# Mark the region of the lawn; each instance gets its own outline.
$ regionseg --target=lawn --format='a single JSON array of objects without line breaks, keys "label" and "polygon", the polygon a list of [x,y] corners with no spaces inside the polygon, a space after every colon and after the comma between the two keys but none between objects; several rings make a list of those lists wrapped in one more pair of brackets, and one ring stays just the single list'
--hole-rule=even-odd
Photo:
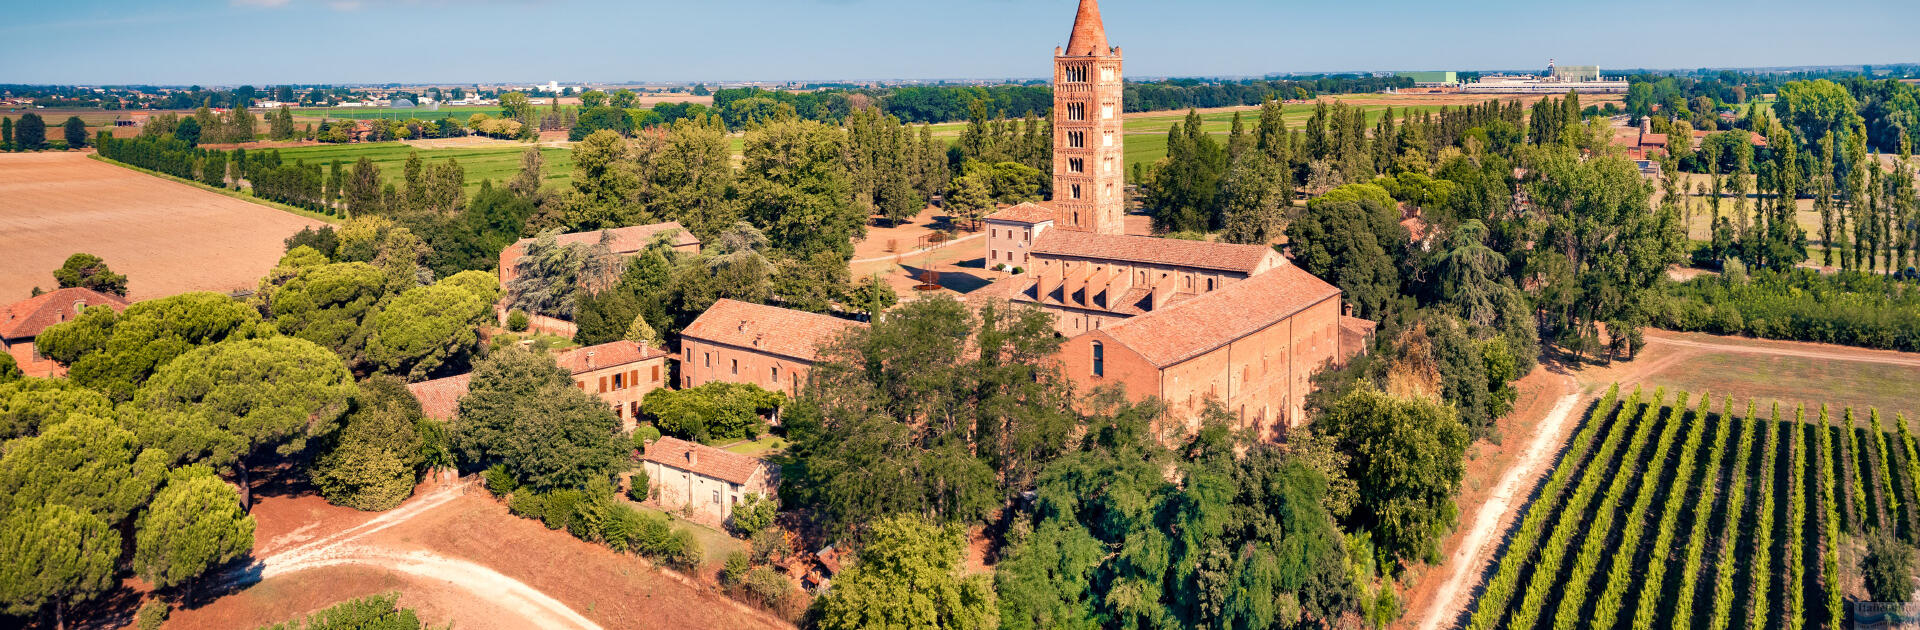
[{"label": "lawn", "polygon": [[713,567],[721,565],[731,553],[747,551],[746,544],[724,532],[683,519],[677,512],[671,512],[629,501],[625,502],[638,511],[666,516],[673,531],[690,531],[699,542],[703,555],[703,566]]},{"label": "lawn", "polygon": [[[398,184],[403,180],[405,164],[410,154],[417,152],[425,163],[432,163],[455,158],[465,169],[468,194],[477,190],[481,181],[490,179],[497,185],[509,180],[519,169],[522,154],[529,145],[503,143],[495,147],[421,150],[400,142],[382,142],[315,146],[279,149],[282,160],[304,160],[309,163],[328,164],[337,160],[347,167],[365,156],[379,168],[384,181]],[[570,183],[572,167],[571,152],[566,149],[546,147],[540,149],[545,159],[543,171],[545,186],[564,186]]]},{"label": "lawn", "polygon": [[738,442],[722,447],[726,451],[747,456],[760,457],[784,451],[787,447],[787,442],[782,438],[771,435],[766,435],[757,440],[745,441]]}]

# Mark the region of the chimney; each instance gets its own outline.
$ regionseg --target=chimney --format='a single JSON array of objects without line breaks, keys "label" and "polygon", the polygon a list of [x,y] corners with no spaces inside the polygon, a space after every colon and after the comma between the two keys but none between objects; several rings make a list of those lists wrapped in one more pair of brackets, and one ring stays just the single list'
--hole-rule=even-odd
[{"label": "chimney", "polygon": [[748,320],[741,320],[740,325],[739,323],[738,331],[744,333],[748,326]]},{"label": "chimney", "polygon": [[586,354],[586,365],[588,369],[594,369],[594,363],[595,351],[588,351]]},{"label": "chimney", "polygon": [[686,453],[686,460],[689,467],[696,466],[697,464],[697,455],[695,450],[690,443],[690,445]]}]

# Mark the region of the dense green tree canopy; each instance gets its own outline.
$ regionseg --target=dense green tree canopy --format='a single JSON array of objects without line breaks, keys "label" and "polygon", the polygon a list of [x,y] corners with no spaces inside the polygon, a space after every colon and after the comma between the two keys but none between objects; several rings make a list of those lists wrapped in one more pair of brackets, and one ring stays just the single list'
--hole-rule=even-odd
[{"label": "dense green tree canopy", "polygon": [[964,530],[958,526],[938,527],[916,517],[898,516],[875,522],[855,564],[835,578],[833,590],[816,601],[820,628],[831,630],[875,629],[886,630],[927,629],[964,630],[985,630],[998,627],[998,611],[992,582],[984,575],[964,576],[960,560],[966,545]]},{"label": "dense green tree canopy", "polygon": [[[310,341],[333,350],[350,361],[358,362],[365,352],[368,339],[372,332],[372,315],[386,296],[387,278],[382,272],[368,263],[353,262],[303,266],[281,287],[271,292],[270,316],[278,332]],[[308,258],[289,253],[281,265],[308,265]]]},{"label": "dense green tree canopy", "polygon": [[255,519],[244,512],[239,494],[209,468],[195,465],[173,471],[146,511],[141,514],[135,532],[134,571],[152,584],[165,588],[195,580],[211,569],[232,561],[251,550],[254,541]]},{"label": "dense green tree canopy", "polygon": [[745,216],[766,233],[774,247],[796,257],[806,257],[824,249],[850,258],[854,239],[864,237],[868,216],[852,205],[847,169],[843,156],[846,151],[847,136],[838,128],[815,122],[781,120],[749,131],[745,139],[744,170],[739,185]]},{"label": "dense green tree canopy", "polygon": [[451,436],[454,450],[466,468],[479,469],[501,464],[520,482],[536,490],[581,488],[592,482],[609,480],[627,452],[617,434],[619,421],[603,402],[573,386],[571,378],[557,367],[550,356],[518,348],[496,351],[475,365],[469,393],[459,401],[459,412]]},{"label": "dense green tree canopy", "polygon": [[112,410],[112,403],[99,393],[81,386],[68,379],[23,379],[0,384],[0,441],[16,437],[36,435],[45,427],[59,422],[72,415],[108,416]]},{"label": "dense green tree canopy", "polygon": [[1400,398],[1363,386],[1349,393],[1314,422],[1315,431],[1334,438],[1340,450],[1350,454],[1348,476],[1358,483],[1359,499],[1348,522],[1358,530],[1369,531],[1385,559],[1406,562],[1421,560],[1437,563],[1440,538],[1455,524],[1458,509],[1452,501],[1464,474],[1463,456],[1470,437],[1453,408],[1433,400],[1418,398]]},{"label": "dense green tree canopy", "polygon": [[667,435],[702,442],[721,442],[757,437],[764,429],[764,418],[783,406],[786,398],[784,394],[768,391],[749,383],[731,383],[715,381],[695,388],[680,390],[661,389],[648,394],[642,403],[641,412],[652,418],[658,428]]},{"label": "dense green tree canopy", "polygon": [[113,272],[100,257],[85,253],[76,253],[69,257],[60,269],[54,270],[54,275],[61,288],[79,287],[116,295],[126,296],[128,277]]},{"label": "dense green tree canopy", "polygon": [[0,612],[12,615],[33,614],[49,603],[62,607],[90,599],[115,585],[114,572],[121,552],[120,538],[105,520],[83,510],[59,504],[49,504],[2,512],[6,516],[0,519]]},{"label": "dense green tree canopy", "polygon": [[248,339],[272,332],[263,326],[257,311],[220,294],[200,292],[135,303],[120,315],[104,307],[91,308],[76,319],[47,328],[35,341],[43,354],[70,367],[69,379],[102,392],[117,401],[132,399],[135,390],[162,366],[192,349],[228,339]]},{"label": "dense green tree canopy", "polygon": [[41,505],[66,505],[94,515],[111,525],[121,522],[148,499],[166,471],[167,462],[162,451],[142,449],[134,433],[122,428],[109,419],[77,414],[45,428],[40,435],[9,442],[0,462],[0,514]]},{"label": "dense green tree canopy", "polygon": [[1303,269],[1341,288],[1347,301],[1355,304],[1357,316],[1378,319],[1397,300],[1401,289],[1401,265],[1407,254],[1409,236],[1406,228],[1400,225],[1396,202],[1383,188],[1370,184],[1355,184],[1337,188],[1309,202],[1307,210],[1287,227],[1294,260]]},{"label": "dense green tree canopy", "polygon": [[329,502],[362,510],[379,511],[396,507],[410,495],[420,466],[423,437],[417,428],[422,418],[420,405],[400,379],[384,376],[376,376],[361,383],[339,428],[325,438],[322,452],[314,461],[311,477],[321,493]]},{"label": "dense green tree canopy", "polygon": [[372,335],[368,343],[368,357],[381,371],[402,376],[414,381],[425,380],[436,375],[462,372],[469,357],[479,347],[478,328],[491,317],[494,292],[491,278],[481,273],[478,284],[463,274],[428,286],[411,289],[399,295],[372,319]]}]

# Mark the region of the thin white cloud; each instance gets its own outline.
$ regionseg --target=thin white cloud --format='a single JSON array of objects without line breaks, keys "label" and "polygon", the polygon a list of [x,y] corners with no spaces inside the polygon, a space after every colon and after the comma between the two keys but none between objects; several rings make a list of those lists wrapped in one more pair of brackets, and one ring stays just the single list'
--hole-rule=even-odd
[{"label": "thin white cloud", "polygon": [[281,7],[289,4],[290,0],[230,0],[233,6],[256,7]]}]

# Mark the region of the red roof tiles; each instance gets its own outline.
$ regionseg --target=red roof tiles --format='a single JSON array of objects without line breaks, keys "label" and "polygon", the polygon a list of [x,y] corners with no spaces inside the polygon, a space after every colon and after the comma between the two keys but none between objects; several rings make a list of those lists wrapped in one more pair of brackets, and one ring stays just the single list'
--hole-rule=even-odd
[{"label": "red roof tiles", "polygon": [[664,349],[641,345],[631,341],[622,340],[595,346],[571,349],[557,354],[556,362],[560,368],[574,375],[615,366],[625,365],[668,356]]},{"label": "red roof tiles", "polygon": [[818,361],[818,349],[845,330],[865,324],[826,315],[723,299],[707,310],[681,333],[684,338],[756,350],[807,361]]},{"label": "red roof tiles", "polygon": [[1170,367],[1278,323],[1320,302],[1339,297],[1340,290],[1293,265],[1284,265],[1277,268],[1149,314],[1131,318],[1105,329],[1107,335],[1130,348],[1158,367]]},{"label": "red roof tiles", "polygon": [[1037,203],[1023,203],[1005,208],[985,217],[985,220],[1018,223],[1031,225],[1046,222],[1052,222],[1056,215],[1053,209]]},{"label": "red roof tiles", "polygon": [[60,289],[11,304],[0,312],[0,339],[19,339],[35,337],[47,327],[73,319],[86,307],[105,305],[122,312],[130,303],[120,296],[101,293],[90,289],[77,287]]},{"label": "red roof tiles", "polygon": [[745,484],[766,464],[760,459],[670,437],[663,437],[646,447],[643,459],[668,467],[686,471],[701,476],[738,484]]},{"label": "red roof tiles", "polygon": [[407,384],[408,389],[420,403],[425,417],[445,421],[456,419],[459,400],[467,394],[470,388],[471,373],[439,379]]},{"label": "red roof tiles", "polygon": [[1034,256],[1058,256],[1164,265],[1236,272],[1251,275],[1258,273],[1264,268],[1284,264],[1270,247],[1259,245],[1245,245],[1138,236],[1100,234],[1062,230],[1048,230],[1035,240],[1030,251]]}]

